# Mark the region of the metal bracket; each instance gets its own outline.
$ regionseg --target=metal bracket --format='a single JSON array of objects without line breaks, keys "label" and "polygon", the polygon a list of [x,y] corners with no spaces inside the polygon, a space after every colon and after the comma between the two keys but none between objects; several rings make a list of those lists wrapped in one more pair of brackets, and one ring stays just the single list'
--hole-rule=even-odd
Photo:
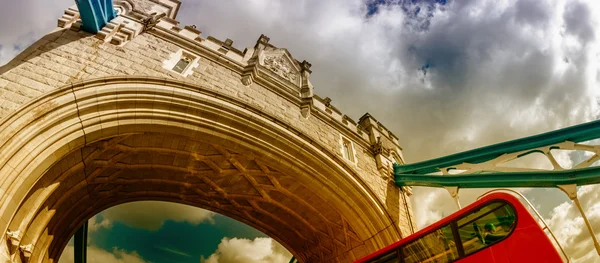
[{"label": "metal bracket", "polygon": [[557,185],[557,187],[565,193],[569,198],[571,200],[577,199],[577,189],[575,184],[570,184],[568,185]]},{"label": "metal bracket", "polygon": [[597,239],[592,227],[578,199],[577,192],[577,186],[574,184],[570,184],[568,185],[557,185],[558,188],[567,194],[567,195],[576,205],[579,210],[579,211],[582,216],[591,236],[592,237],[595,248],[598,255],[600,255],[600,244]]},{"label": "metal bracket", "polygon": [[459,200],[459,188],[454,186],[455,187],[444,187],[449,193],[455,201],[456,204],[459,210],[461,209],[461,206]]}]

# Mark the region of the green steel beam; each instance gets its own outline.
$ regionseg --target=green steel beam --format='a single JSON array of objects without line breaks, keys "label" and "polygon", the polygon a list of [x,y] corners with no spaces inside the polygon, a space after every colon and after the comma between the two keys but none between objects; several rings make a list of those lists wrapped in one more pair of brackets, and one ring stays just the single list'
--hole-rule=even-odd
[{"label": "green steel beam", "polygon": [[500,173],[496,172],[490,173],[459,175],[449,175],[445,176],[439,175],[403,174],[395,173],[395,185],[403,186],[449,187],[470,188],[493,188],[516,187],[556,187],[559,185],[566,185],[570,184],[581,185],[596,184],[600,183],[600,166],[580,169],[563,171],[533,172],[508,172]]},{"label": "green steel beam", "polygon": [[440,171],[439,168],[448,167],[464,163],[469,163],[476,164],[492,160],[504,154],[528,150],[560,143],[565,141],[578,142],[582,142],[600,138],[600,120],[590,122],[528,137],[496,144],[476,149],[417,163],[402,165],[394,164],[394,172],[396,176],[407,174],[418,174],[422,175]]}]

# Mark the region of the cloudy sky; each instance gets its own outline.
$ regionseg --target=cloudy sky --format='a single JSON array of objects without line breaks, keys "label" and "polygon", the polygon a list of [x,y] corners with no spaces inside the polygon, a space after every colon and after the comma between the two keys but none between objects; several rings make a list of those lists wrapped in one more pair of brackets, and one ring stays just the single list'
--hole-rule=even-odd
[{"label": "cloudy sky", "polygon": [[[247,0],[217,1],[184,0],[178,18],[185,25],[195,24],[203,33],[220,39],[231,38],[238,49],[253,45],[260,34],[267,34],[275,46],[287,48],[297,59],[312,62],[312,82],[318,95],[331,97],[334,105],[354,119],[368,111],[399,137],[407,162],[414,162],[594,120],[600,118],[600,2],[593,0],[481,0],[477,1],[411,0]],[[196,263],[202,257],[204,262],[242,262],[233,255],[242,251],[253,251],[251,262],[275,261],[289,255],[280,246],[256,231],[234,224],[232,220],[200,210],[175,206],[167,209],[181,210],[181,216],[144,221],[125,216],[118,206],[94,218],[91,253],[113,262],[165,262],[164,257],[175,255]],[[73,4],[73,0],[12,0],[9,8],[0,9],[0,64],[5,63],[25,47],[53,28],[66,7]],[[531,198],[557,233],[572,258],[579,262],[599,261],[581,218],[564,194],[555,189],[522,189]],[[444,190],[417,188],[412,198],[419,226],[424,226],[454,211],[452,201]],[[597,186],[579,188],[581,201],[596,231],[600,233],[600,205]],[[124,240],[172,236],[173,242],[153,243],[153,253]],[[466,204],[473,201],[483,190],[461,191],[461,203]],[[560,158],[565,166],[582,160],[583,153],[568,153]],[[178,242],[178,235],[203,231],[188,242]],[[170,206],[163,203],[130,204],[142,211],[144,206]]]}]

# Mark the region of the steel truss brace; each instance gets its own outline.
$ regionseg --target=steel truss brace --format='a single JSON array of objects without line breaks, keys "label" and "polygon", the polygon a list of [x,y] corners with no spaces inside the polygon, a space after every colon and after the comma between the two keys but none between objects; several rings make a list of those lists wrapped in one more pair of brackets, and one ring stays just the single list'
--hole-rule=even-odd
[{"label": "steel truss brace", "polygon": [[[516,187],[556,187],[565,192],[578,208],[593,239],[596,250],[600,256],[600,245],[582,208],[577,197],[576,186],[600,183],[600,167],[592,165],[600,160],[600,145],[590,145],[580,143],[600,138],[600,120],[545,133],[484,147],[439,158],[418,163],[402,165],[394,164],[395,183],[399,186],[415,186],[444,187],[455,200],[459,209],[458,194],[460,188],[493,188]],[[541,153],[552,165],[552,169],[548,170],[533,167],[523,168],[506,166],[507,163],[534,153]],[[553,154],[553,150],[568,150],[589,152],[587,159],[573,167],[567,168],[560,165]]]},{"label": "steel truss brace", "polygon": [[577,186],[573,184],[569,184],[571,185],[562,185],[556,186],[568,195],[571,200],[575,203],[581,214],[593,240],[596,251],[597,251],[598,255],[600,255],[600,245],[589,221],[585,214],[585,213],[578,199],[577,192]]}]

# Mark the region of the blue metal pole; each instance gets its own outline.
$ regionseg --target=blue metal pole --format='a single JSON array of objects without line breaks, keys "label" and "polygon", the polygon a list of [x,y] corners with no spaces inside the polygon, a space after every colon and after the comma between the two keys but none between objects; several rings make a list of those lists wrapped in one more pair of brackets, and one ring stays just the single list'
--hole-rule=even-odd
[{"label": "blue metal pole", "polygon": [[108,22],[116,17],[116,11],[113,7],[113,0],[75,0],[77,6],[82,20],[82,29],[87,32],[95,34],[103,28]]}]

